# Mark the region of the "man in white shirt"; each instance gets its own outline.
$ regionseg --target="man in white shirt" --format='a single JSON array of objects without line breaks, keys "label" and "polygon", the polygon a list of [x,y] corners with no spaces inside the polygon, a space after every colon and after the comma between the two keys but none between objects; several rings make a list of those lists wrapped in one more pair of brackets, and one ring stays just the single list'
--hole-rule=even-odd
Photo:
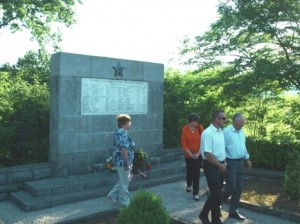
[{"label": "man in white shirt", "polygon": [[[223,175],[226,170],[226,165],[225,161],[226,157],[225,148],[225,142],[223,133],[222,128],[225,124],[226,118],[224,111],[220,110],[217,110],[212,113],[212,123],[209,127],[205,129],[201,136],[201,152],[203,156],[203,167],[210,193],[201,212],[200,211],[199,218],[203,224],[222,224],[222,223],[219,217],[220,213],[220,206],[222,193],[222,189]],[[208,216],[209,212],[211,212],[211,222],[209,221]]]},{"label": "man in white shirt", "polygon": [[229,217],[234,218],[240,220],[245,220],[244,216],[240,215],[237,209],[242,191],[243,178],[244,172],[244,166],[251,168],[252,166],[246,146],[246,139],[245,134],[242,128],[245,124],[246,120],[242,113],[236,113],[233,117],[233,124],[228,126],[224,129],[226,156],[227,170],[225,174],[226,184],[224,189],[222,193],[222,201],[227,201],[230,195],[231,197],[229,204]]}]

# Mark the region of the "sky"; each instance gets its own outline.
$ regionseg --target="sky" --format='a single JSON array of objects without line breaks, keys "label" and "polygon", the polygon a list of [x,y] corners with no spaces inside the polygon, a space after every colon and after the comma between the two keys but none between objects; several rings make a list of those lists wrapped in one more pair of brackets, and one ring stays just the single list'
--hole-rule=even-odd
[{"label": "sky", "polygon": [[[83,5],[77,5],[75,19],[78,21],[70,28],[61,28],[63,41],[59,44],[61,51],[71,53],[125,59],[161,63],[166,67],[170,67],[182,69],[177,60],[178,56],[178,47],[185,36],[192,37],[204,33],[217,18],[216,10],[217,0],[106,0],[82,0]],[[12,34],[8,29],[0,29],[0,64],[7,63],[13,64],[17,62],[18,57],[22,57],[28,50],[37,51],[38,45],[30,39],[29,31],[23,31]]]}]

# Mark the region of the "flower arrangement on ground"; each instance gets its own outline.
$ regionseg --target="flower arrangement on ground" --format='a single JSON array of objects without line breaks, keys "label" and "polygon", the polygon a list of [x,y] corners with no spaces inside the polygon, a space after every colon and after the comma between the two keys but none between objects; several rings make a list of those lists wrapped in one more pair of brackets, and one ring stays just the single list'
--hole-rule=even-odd
[{"label": "flower arrangement on ground", "polygon": [[[135,149],[134,156],[133,164],[132,173],[137,173],[141,175],[145,178],[148,178],[146,171],[149,171],[151,168],[151,164],[149,160],[148,159],[148,154],[142,149]],[[110,171],[116,171],[116,169],[113,164],[112,158],[111,156],[107,158],[105,164],[105,168]]]},{"label": "flower arrangement on ground", "polygon": [[132,171],[136,173],[138,173],[144,177],[144,178],[148,178],[147,174],[145,173],[146,169],[148,172],[151,168],[151,164],[149,160],[148,159],[148,154],[142,149],[135,149],[133,164],[133,167]]},{"label": "flower arrangement on ground", "polygon": [[108,170],[113,171],[117,170],[116,169],[113,164],[113,163],[112,159],[113,161],[112,157],[108,157],[106,160],[105,164],[105,168]]}]

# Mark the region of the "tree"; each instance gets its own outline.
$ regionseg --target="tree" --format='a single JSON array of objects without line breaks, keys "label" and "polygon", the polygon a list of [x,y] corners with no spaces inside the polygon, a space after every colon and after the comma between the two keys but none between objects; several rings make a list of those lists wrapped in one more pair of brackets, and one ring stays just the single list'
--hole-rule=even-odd
[{"label": "tree", "polygon": [[51,41],[53,42],[54,48],[57,48],[57,44],[62,39],[58,28],[57,32],[52,32],[51,27],[54,23],[63,23],[68,27],[74,23],[75,21],[73,17],[74,15],[73,6],[74,8],[76,2],[81,3],[81,0],[54,0],[50,1],[46,0],[36,0],[18,1],[0,0],[0,29],[9,28],[13,32],[22,31],[20,30],[26,29],[30,30],[33,38],[38,42],[40,46],[44,46]]},{"label": "tree", "polygon": [[211,121],[211,112],[217,108],[224,108],[225,104],[223,98],[219,95],[222,89],[218,83],[218,85],[210,86],[210,79],[215,77],[220,72],[216,69],[212,69],[207,71],[203,71],[199,73],[188,72],[181,74],[177,71],[169,69],[165,73],[164,92],[164,130],[163,134],[164,138],[164,147],[168,148],[171,147],[177,147],[180,143],[180,137],[181,129],[187,122],[188,115],[192,112],[197,112],[200,116],[200,122],[205,127],[209,125]]},{"label": "tree", "polygon": [[1,149],[0,156],[0,166],[6,166],[19,165],[28,163],[45,162],[48,160],[49,128],[50,93],[49,88],[50,66],[50,56],[46,53],[42,51],[37,53],[29,52],[22,58],[19,58],[17,64],[12,66],[5,64],[0,67],[0,99],[1,103],[0,108],[0,145]]},{"label": "tree", "polygon": [[69,26],[75,22],[73,9],[76,2],[81,3],[81,0],[40,0],[14,1],[0,0],[0,29],[8,28],[13,32],[21,31],[26,29],[31,31],[32,38],[38,42],[41,47],[38,53],[29,52],[23,57],[19,59],[16,65],[12,66],[5,64],[0,67],[0,99],[1,103],[0,110],[0,148],[2,149],[0,153],[0,166],[7,166],[20,165],[29,163],[44,162],[48,161],[49,129],[49,119],[50,93],[49,89],[50,67],[50,58],[46,51],[46,46],[49,42],[53,43],[54,50],[57,50],[57,45],[61,39],[59,29],[53,32],[52,28],[60,23]]},{"label": "tree", "polygon": [[295,97],[288,99],[288,101],[290,105],[289,111],[286,113],[285,120],[285,124],[293,130],[291,134],[293,138],[293,139],[297,139],[297,140],[300,144],[300,96],[296,97]]},{"label": "tree", "polygon": [[17,76],[15,77],[10,76],[7,72],[0,72],[0,99],[1,103],[0,108],[0,146],[1,150],[0,155],[0,167],[5,166],[20,165],[28,163],[46,162],[48,160],[49,128],[50,91],[46,83],[42,84],[35,82],[31,84]]},{"label": "tree", "polygon": [[28,82],[29,84],[33,84],[37,82],[41,84],[47,84],[49,87],[50,81],[50,55],[46,52],[43,50],[39,50],[37,53],[35,52],[30,51],[26,53],[23,57],[19,58],[16,64],[17,65],[13,65],[5,64],[0,67],[0,71],[5,72],[6,72],[12,77],[10,78],[15,78],[17,77],[22,80]]},{"label": "tree", "polygon": [[216,22],[212,24],[210,30],[203,35],[195,37],[195,42],[193,43],[188,39],[184,40],[181,54],[186,55],[193,54],[185,63],[198,65],[200,69],[204,69],[218,65],[224,64],[229,67],[223,73],[219,81],[225,80],[229,83],[224,86],[224,91],[232,92],[232,90],[248,93],[253,92],[263,92],[270,91],[277,92],[283,90],[300,90],[300,66],[299,62],[300,50],[300,2],[296,0],[286,0],[282,1],[266,0],[236,0],[232,1],[224,0],[220,0],[218,7],[219,18]]}]

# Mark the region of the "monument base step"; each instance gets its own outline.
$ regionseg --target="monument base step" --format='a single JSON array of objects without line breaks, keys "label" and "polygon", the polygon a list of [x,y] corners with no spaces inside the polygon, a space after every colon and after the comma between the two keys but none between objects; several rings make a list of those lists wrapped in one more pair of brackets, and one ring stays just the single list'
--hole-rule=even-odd
[{"label": "monument base step", "polygon": [[[36,181],[26,183],[23,191],[14,192],[10,194],[10,199],[21,208],[26,211],[30,211],[53,207],[64,204],[105,196],[116,182],[117,178],[117,172],[102,171],[97,173],[67,177],[52,178]],[[153,164],[152,168],[147,174],[147,179],[138,174],[135,174],[131,183],[130,184],[130,190],[135,190],[181,180],[185,180],[185,163],[182,161],[174,161],[161,164]]]}]

